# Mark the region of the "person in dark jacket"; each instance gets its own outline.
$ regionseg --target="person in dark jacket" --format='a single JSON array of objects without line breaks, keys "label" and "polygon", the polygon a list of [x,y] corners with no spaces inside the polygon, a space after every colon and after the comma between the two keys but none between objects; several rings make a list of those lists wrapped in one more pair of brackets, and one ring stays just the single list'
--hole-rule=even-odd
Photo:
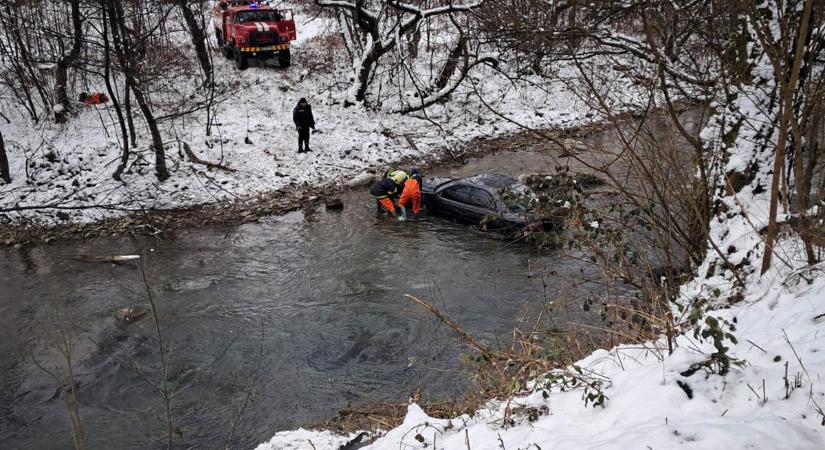
[{"label": "person in dark jacket", "polygon": [[[393,169],[388,169],[385,173],[383,178],[387,179],[395,179],[398,177],[402,177],[405,181],[407,175],[405,171]],[[404,181],[396,181],[396,186],[397,188],[395,193],[390,195],[390,199],[395,203],[397,203],[403,189]]]},{"label": "person in dark jacket", "polygon": [[399,194],[399,190],[402,188],[404,182],[407,178],[407,174],[402,171],[394,171],[390,177],[386,177],[371,187],[370,194],[376,201],[378,215],[384,211],[402,220],[404,215],[399,215],[394,200]]},{"label": "person in dark jacket", "polygon": [[305,98],[301,98],[293,111],[293,120],[298,131],[298,153],[310,152],[311,150],[309,145],[310,129],[315,129],[315,121],[312,112],[311,107]]}]

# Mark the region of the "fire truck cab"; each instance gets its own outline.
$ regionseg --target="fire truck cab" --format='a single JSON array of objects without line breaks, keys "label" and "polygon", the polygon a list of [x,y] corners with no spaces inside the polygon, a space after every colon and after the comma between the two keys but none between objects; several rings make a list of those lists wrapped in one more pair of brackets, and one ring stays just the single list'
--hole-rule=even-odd
[{"label": "fire truck cab", "polygon": [[220,0],[214,3],[212,22],[216,38],[224,56],[228,59],[234,59],[237,68],[242,71],[248,67],[248,58],[253,57],[267,59],[277,56],[280,67],[285,68],[290,65],[290,42],[296,39],[297,35],[292,9],[275,9],[269,5],[242,0]]}]

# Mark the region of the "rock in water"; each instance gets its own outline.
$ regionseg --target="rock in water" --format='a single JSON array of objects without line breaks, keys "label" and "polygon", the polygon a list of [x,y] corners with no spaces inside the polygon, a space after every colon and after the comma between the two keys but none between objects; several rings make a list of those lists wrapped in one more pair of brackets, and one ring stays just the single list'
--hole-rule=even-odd
[{"label": "rock in water", "polygon": [[130,307],[120,308],[115,312],[115,317],[117,321],[121,323],[128,324],[133,323],[139,320],[149,312],[146,308],[139,305],[135,305]]},{"label": "rock in water", "polygon": [[339,211],[344,209],[344,205],[342,200],[338,198],[333,198],[335,199],[327,199],[325,203],[326,209],[329,210],[335,210]]}]

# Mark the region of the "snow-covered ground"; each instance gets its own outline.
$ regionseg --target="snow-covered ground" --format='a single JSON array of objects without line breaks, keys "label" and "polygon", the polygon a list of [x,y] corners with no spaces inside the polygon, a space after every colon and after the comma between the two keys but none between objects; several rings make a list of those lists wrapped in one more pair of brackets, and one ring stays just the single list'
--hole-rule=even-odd
[{"label": "snow-covered ground", "polygon": [[[140,117],[135,117],[140,136],[122,183],[111,179],[119,157],[120,132],[111,105],[85,106],[65,126],[46,122],[34,125],[21,114],[6,113],[14,122],[3,127],[11,166],[12,184],[0,186],[0,210],[22,207],[21,211],[0,212],[0,221],[49,225],[70,222],[88,222],[148,209],[165,209],[239,198],[291,186],[330,186],[358,178],[367,179],[366,169],[382,169],[402,160],[421,161],[435,158],[466,145],[472,138],[500,135],[518,130],[518,125],[496,116],[479,101],[470,82],[453,94],[451,102],[429,108],[426,113],[403,115],[343,105],[349,69],[314,69],[325,57],[340,62],[342,50],[325,48],[324,36],[331,25],[320,18],[297,15],[299,40],[293,49],[293,66],[285,70],[252,62],[251,67],[241,73],[215,50],[213,58],[223,93],[214,109],[215,121],[211,136],[206,136],[206,112],[202,111],[160,122],[172,177],[161,184],[155,180],[149,135]],[[600,120],[562,81],[540,89],[527,82],[514,84],[487,68],[478,67],[474,73],[476,88],[485,94],[485,100],[508,118],[530,127],[569,127]],[[306,97],[312,105],[319,133],[312,135],[312,153],[297,154],[297,133],[292,122],[292,110],[300,97]],[[191,163],[180,150],[180,142],[186,142],[201,159],[224,164],[236,170],[228,172]],[[202,98],[204,93],[196,89],[199,80],[179,80],[175,89]],[[575,69],[560,67],[561,78],[574,76]],[[171,105],[154,111],[159,117],[172,112]]]}]

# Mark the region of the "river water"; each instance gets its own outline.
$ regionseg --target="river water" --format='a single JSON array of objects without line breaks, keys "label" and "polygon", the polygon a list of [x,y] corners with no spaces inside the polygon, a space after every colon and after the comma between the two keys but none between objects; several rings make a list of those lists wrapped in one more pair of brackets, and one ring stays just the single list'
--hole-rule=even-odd
[{"label": "river water", "polygon": [[[328,417],[347,405],[375,401],[404,401],[419,387],[427,400],[460,394],[467,377],[460,372],[461,352],[468,352],[443,325],[403,296],[410,293],[432,302],[471,333],[488,343],[507,342],[518,313],[536,305],[547,291],[533,271],[537,260],[552,261],[552,255],[536,255],[522,245],[434,217],[400,223],[374,218],[374,207],[363,191],[344,194],[345,211],[296,212],[241,226],[180,231],[153,238],[109,237],[0,251],[0,439],[3,448],[71,449],[66,384],[55,381],[48,372],[65,379],[66,368],[61,336],[68,338],[83,426],[90,448],[160,448],[166,440],[161,388],[176,393],[172,403],[178,447],[223,448],[239,410],[245,409],[234,433],[233,446],[245,449],[267,439],[272,433]],[[148,304],[140,267],[132,261],[121,265],[77,259],[82,255],[144,254],[146,279],[158,308],[160,330],[168,355],[168,381],[164,386],[152,315],[130,324],[117,323],[113,314],[118,308]],[[458,169],[442,169],[439,174],[461,176],[492,169],[514,174],[552,166],[549,159],[536,153],[508,153],[475,160]],[[568,320],[586,320],[579,305],[571,304],[564,313]],[[251,401],[243,404],[253,382]]]},{"label": "river water", "polygon": [[[404,296],[410,293],[433,303],[472,334],[488,344],[508,343],[518,316],[559,295],[556,273],[578,274],[581,266],[557,253],[537,254],[519,243],[430,216],[402,223],[374,217],[374,205],[364,190],[342,194],[344,211],[295,212],[240,226],[177,231],[154,237],[106,237],[0,251],[0,449],[72,449],[67,402],[65,349],[69,347],[88,449],[164,448],[166,440],[162,390],[173,392],[172,411],[176,428],[175,448],[224,448],[231,433],[234,448],[250,448],[277,432],[327,418],[349,405],[380,401],[403,402],[419,387],[426,401],[460,395],[469,375],[461,372],[461,354],[468,351],[447,328]],[[467,176],[488,171],[513,175],[549,170],[558,164],[558,149],[517,138],[503,142],[510,149],[425,175]],[[155,302],[168,365],[167,383],[163,383],[157,335],[151,315],[129,324],[117,322],[113,314],[120,308],[147,304],[147,285]],[[594,323],[593,315],[583,311],[581,300],[592,286],[571,295],[554,310],[560,323]],[[96,262],[78,256],[98,256],[142,253],[146,283],[137,264]],[[610,129],[587,137],[588,144],[610,147],[618,138]],[[654,120],[652,136],[658,141],[675,138],[672,128]]]}]

